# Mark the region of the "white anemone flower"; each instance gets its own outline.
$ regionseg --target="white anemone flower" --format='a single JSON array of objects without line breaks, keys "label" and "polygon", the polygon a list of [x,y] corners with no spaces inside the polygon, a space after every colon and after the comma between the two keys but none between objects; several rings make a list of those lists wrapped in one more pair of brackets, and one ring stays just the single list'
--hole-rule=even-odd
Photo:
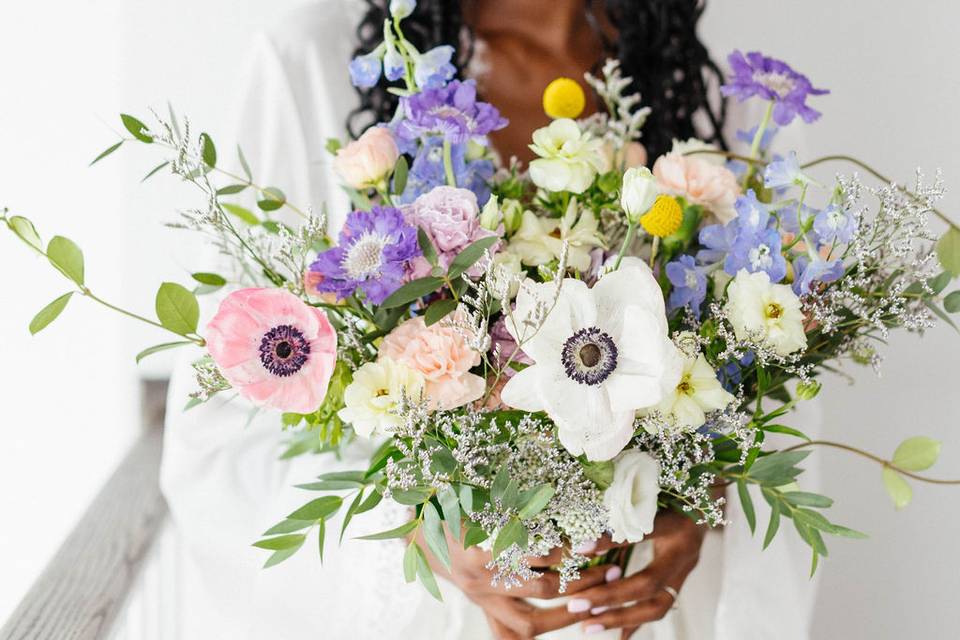
[{"label": "white anemone flower", "polygon": [[559,219],[539,217],[531,211],[524,211],[519,228],[510,240],[508,250],[519,256],[525,266],[539,266],[559,258],[565,242],[567,246],[567,264],[582,272],[587,271],[591,264],[590,250],[596,247],[602,247],[603,243],[598,230],[599,224],[596,216],[589,210],[580,211],[576,199],[572,199],[563,217]]},{"label": "white anemone flower", "polygon": [[618,270],[605,275],[591,289],[581,280],[564,279],[554,305],[537,329],[524,321],[536,317],[545,300],[549,302],[556,283],[525,283],[517,298],[516,308],[507,321],[507,328],[534,363],[513,376],[501,392],[503,403],[524,411],[545,411],[557,426],[560,443],[573,455],[585,454],[589,460],[609,460],[616,456],[633,437],[636,411],[657,405],[667,390],[677,385],[683,358],[669,339],[662,293],[649,268],[638,259],[627,258]]},{"label": "white anemone flower", "polygon": [[608,161],[603,152],[603,141],[594,137],[588,132],[583,132],[573,119],[561,118],[552,121],[548,126],[534,131],[530,148],[539,158],[530,162],[529,167],[530,178],[537,186],[552,192],[567,191],[576,194],[582,193],[590,187],[598,173],[608,171]]},{"label": "white anemone flower", "polygon": [[694,430],[706,423],[706,413],[726,408],[736,398],[723,388],[715,372],[702,353],[697,353],[691,357],[684,357],[680,380],[675,387],[667,392],[657,408],[668,419],[672,418],[675,426],[684,430]]}]

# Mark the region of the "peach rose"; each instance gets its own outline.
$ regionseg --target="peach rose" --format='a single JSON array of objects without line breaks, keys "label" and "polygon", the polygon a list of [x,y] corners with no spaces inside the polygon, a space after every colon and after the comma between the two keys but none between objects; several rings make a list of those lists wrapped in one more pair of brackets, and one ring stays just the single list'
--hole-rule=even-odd
[{"label": "peach rose", "polygon": [[725,167],[695,156],[683,156],[679,151],[673,151],[655,160],[653,172],[662,191],[669,194],[683,197],[691,203],[701,205],[710,211],[720,223],[725,224],[736,217],[734,202],[740,194],[740,188],[735,175]]},{"label": "peach rose", "polygon": [[[461,334],[455,328],[447,326],[442,322],[427,327],[422,317],[416,317],[402,323],[385,337],[380,347],[380,356],[400,362],[422,374],[426,381],[426,394],[431,409],[453,409],[478,399],[484,394],[485,382],[483,378],[470,372],[471,368],[480,364],[481,360],[480,354],[470,348]],[[454,321],[461,319],[455,315]]]},{"label": "peach rose", "polygon": [[399,156],[399,150],[389,130],[384,127],[372,127],[365,132],[355,141],[338,150],[333,161],[334,170],[345,185],[357,189],[363,189],[371,187],[388,175],[395,165]]}]

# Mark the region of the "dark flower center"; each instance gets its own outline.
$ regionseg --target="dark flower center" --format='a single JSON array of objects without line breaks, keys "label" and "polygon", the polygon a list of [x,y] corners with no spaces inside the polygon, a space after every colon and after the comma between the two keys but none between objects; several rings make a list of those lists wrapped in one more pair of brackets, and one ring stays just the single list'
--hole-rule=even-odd
[{"label": "dark flower center", "polygon": [[269,372],[279,377],[285,377],[295,374],[309,361],[310,345],[300,330],[290,325],[279,325],[269,330],[262,338],[259,350],[261,363]]},{"label": "dark flower center", "polygon": [[564,344],[561,355],[561,361],[568,377],[581,384],[594,385],[602,383],[616,369],[618,357],[617,347],[610,336],[596,327],[590,327],[577,330]]}]

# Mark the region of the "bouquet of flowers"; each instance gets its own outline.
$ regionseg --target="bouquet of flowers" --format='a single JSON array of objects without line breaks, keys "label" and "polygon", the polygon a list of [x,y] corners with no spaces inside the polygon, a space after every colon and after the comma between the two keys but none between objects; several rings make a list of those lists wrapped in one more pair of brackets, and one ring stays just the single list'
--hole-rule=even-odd
[{"label": "bouquet of flowers", "polygon": [[[709,526],[723,525],[725,493],[738,496],[751,529],[756,526],[750,484],[773,507],[762,545],[768,545],[787,518],[812,551],[812,571],[827,552],[823,535],[862,536],[824,515],[832,500],[798,485],[803,460],[814,446],[837,446],[880,462],[884,482],[898,508],[909,502],[911,479],[936,462],[940,443],[921,437],[907,439],[888,460],[830,440],[814,440],[787,423],[794,406],[818,395],[818,376],[845,360],[878,366],[878,346],[895,327],[920,332],[960,310],[960,291],[943,292],[960,270],[960,229],[952,225],[938,243],[928,227],[942,182],[867,187],[854,175],[823,186],[807,170],[836,156],[802,163],[795,154],[770,151],[775,128],[819,118],[808,100],[825,93],[785,63],[757,53],[729,55],[733,73],[722,93],[766,105],[758,126],[739,135],[749,149],[738,155],[695,140],[679,141],[649,169],[636,163],[641,128],[648,113],[613,60],[587,81],[607,110],[578,120],[586,103],[579,83],[562,77],[547,87],[542,100],[552,122],[532,135],[533,162],[501,166],[487,137],[508,124],[493,105],[478,100],[474,82],[455,79],[451,46],[420,52],[403,36],[400,10],[384,26],[381,46],[349,63],[354,84],[371,87],[385,74],[400,102],[395,115],[346,145],[330,140],[334,166],[355,206],[335,239],[327,236],[324,218],[288,202],[281,188],[257,184],[241,151],[242,176],[222,168],[211,136],[196,135],[172,113],[151,126],[127,114],[121,120],[129,134],[95,159],[137,142],[165,149],[169,158],[157,167],[199,187],[206,197],[202,208],[185,211],[176,226],[203,233],[225,257],[232,273],[195,273],[192,288],[166,282],[157,291],[155,320],[118,308],[95,294],[86,283],[83,254],[75,243],[58,235],[45,244],[30,220],[4,211],[1,220],[25,244],[48,260],[75,287],[42,310],[29,325],[34,334],[52,322],[78,294],[176,335],[178,340],[147,348],[137,358],[184,345],[206,350],[195,364],[199,387],[186,409],[230,389],[255,405],[276,410],[293,439],[287,455],[335,453],[360,438],[380,443],[367,468],[322,475],[302,488],[318,495],[271,528],[255,545],[270,552],[268,567],[295,554],[312,529],[319,533],[322,554],[329,517],[343,509],[343,526],[386,499],[409,507],[409,521],[367,539],[405,538],[404,574],[441,597],[418,534],[438,561],[449,565],[448,539],[489,549],[498,580],[508,585],[536,576],[528,560],[562,548],[561,585],[576,578],[590,559],[575,550],[609,532],[615,542],[636,542],[651,533],[657,510],[673,509]],[[224,289],[218,312],[200,333],[198,296]],[[284,225],[274,214],[283,207],[302,217],[300,225]],[[778,448],[766,440],[772,433],[796,443]],[[239,199],[254,193],[257,213]]]}]

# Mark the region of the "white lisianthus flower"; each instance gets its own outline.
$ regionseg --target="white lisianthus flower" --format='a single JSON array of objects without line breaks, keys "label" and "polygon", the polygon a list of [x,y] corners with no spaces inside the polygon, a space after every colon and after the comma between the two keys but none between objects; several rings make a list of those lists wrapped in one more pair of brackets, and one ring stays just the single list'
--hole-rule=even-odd
[{"label": "white lisianthus flower", "polygon": [[766,272],[749,273],[741,269],[728,287],[728,300],[724,308],[739,340],[759,340],[774,350],[778,355],[785,356],[807,347],[807,342],[803,326],[804,318],[799,299],[788,285],[772,284]]},{"label": "white lisianthus flower", "polygon": [[580,194],[590,187],[598,173],[608,170],[607,160],[603,153],[603,141],[596,139],[588,132],[582,132],[574,120],[566,118],[558,118],[546,127],[536,130],[533,134],[533,143],[529,148],[540,157],[530,162],[529,167],[530,178],[538,187],[554,192],[567,191],[576,194]]},{"label": "white lisianthus flower", "polygon": [[623,177],[620,202],[628,221],[632,224],[637,224],[641,216],[649,210],[659,194],[656,179],[647,167],[635,167],[627,170]]},{"label": "white lisianthus flower", "polygon": [[344,390],[345,407],[337,413],[340,418],[351,425],[359,435],[369,438],[377,434],[383,434],[398,426],[400,421],[394,411],[404,397],[414,400],[419,400],[423,393],[425,380],[420,373],[402,364],[388,358],[383,358],[376,362],[369,362],[360,367],[354,374],[352,383]]},{"label": "white lisianthus flower", "polygon": [[628,450],[620,454],[614,461],[614,475],[612,483],[603,493],[603,502],[610,512],[609,523],[612,533],[612,540],[617,543],[627,542],[636,543],[652,532],[657,511],[657,501],[659,493],[659,466],[655,459],[647,453],[636,450]]},{"label": "white lisianthus flower", "polygon": [[672,418],[676,427],[686,430],[693,430],[703,425],[706,420],[706,412],[723,409],[736,398],[723,388],[714,370],[709,364],[702,353],[697,353],[691,357],[684,357],[680,380],[677,385],[666,394],[657,408],[665,417]]},{"label": "white lisianthus flower", "polygon": [[539,327],[531,327],[528,322],[553,296],[556,284],[526,282],[518,294],[515,311],[507,318],[507,329],[533,363],[512,377],[500,395],[504,404],[524,411],[545,411],[557,426],[560,443],[573,455],[585,454],[589,460],[609,460],[616,456],[633,436],[636,411],[658,405],[666,390],[678,384],[682,356],[669,339],[662,292],[648,267],[637,258],[624,259],[620,269],[602,277],[591,290],[581,279],[564,279],[555,302]]},{"label": "white lisianthus flower", "polygon": [[550,218],[541,218],[531,211],[524,211],[519,228],[510,240],[508,250],[518,255],[525,266],[537,266],[546,264],[560,256],[564,242],[568,243],[567,264],[580,271],[586,271],[591,265],[590,249],[603,246],[603,242],[598,231],[599,225],[597,218],[590,209],[580,212],[575,199],[570,203],[564,216],[560,219]]}]

